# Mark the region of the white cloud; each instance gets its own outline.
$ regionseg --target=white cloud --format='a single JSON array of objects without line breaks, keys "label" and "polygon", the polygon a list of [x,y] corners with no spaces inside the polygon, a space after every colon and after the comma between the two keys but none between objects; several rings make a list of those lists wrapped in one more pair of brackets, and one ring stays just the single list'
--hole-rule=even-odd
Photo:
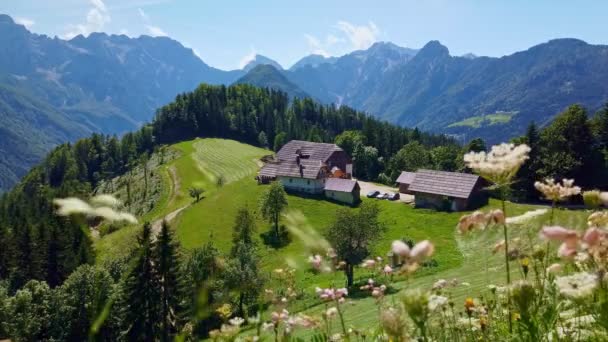
[{"label": "white cloud", "polygon": [[362,25],[360,26],[354,25],[346,21],[339,21],[336,27],[344,33],[355,49],[366,49],[376,42],[380,31],[376,25],[370,21],[368,25]]},{"label": "white cloud", "polygon": [[323,45],[319,39],[309,34],[304,34],[305,38],[309,46],[310,50],[311,53],[321,55],[325,57],[329,57],[329,53],[324,49]]},{"label": "white cloud", "polygon": [[142,8],[138,8],[138,12],[140,16],[145,22],[149,22],[149,17]]},{"label": "white cloud", "polygon": [[169,35],[163,30],[160,27],[151,25],[145,25],[146,29],[147,29],[149,34],[154,37],[164,37]]},{"label": "white cloud", "polygon": [[366,25],[355,25],[349,22],[341,20],[333,28],[333,32],[329,33],[322,39],[310,34],[305,34],[304,36],[309,48],[310,53],[317,54],[327,57],[340,54],[346,51],[366,49],[370,47],[373,43],[377,41],[380,34],[379,28],[371,21]]},{"label": "white cloud", "polygon": [[119,32],[119,34],[128,36],[129,34],[129,33],[128,29],[123,28],[123,30],[122,28]]},{"label": "white cloud", "polygon": [[70,39],[80,34],[87,36],[88,35],[93,32],[98,32],[102,30],[106,23],[110,22],[111,18],[109,13],[105,5],[102,0],[90,0],[91,5],[93,6],[87,13],[85,20],[85,22],[81,24],[71,25],[68,26],[68,30],[63,37],[67,39]]},{"label": "white cloud", "polygon": [[23,17],[17,17],[14,19],[16,23],[24,26],[29,30],[31,30],[32,26],[35,25],[35,21],[31,19]]},{"label": "white cloud", "polygon": [[255,48],[252,47],[249,53],[242,58],[241,59],[238,65],[239,69],[243,69],[247,64],[255,59],[257,53],[255,49]]},{"label": "white cloud", "polygon": [[158,26],[152,24],[150,16],[141,8],[138,8],[138,13],[144,23],[144,25],[149,35],[154,36],[152,37],[168,36],[168,33]]}]

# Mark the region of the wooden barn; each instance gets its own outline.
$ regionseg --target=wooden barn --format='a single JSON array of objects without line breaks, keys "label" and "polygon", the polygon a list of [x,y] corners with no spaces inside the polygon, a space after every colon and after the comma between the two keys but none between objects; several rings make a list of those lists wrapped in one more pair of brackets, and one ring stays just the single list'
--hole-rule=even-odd
[{"label": "wooden barn", "polygon": [[441,210],[456,211],[470,210],[488,203],[488,193],[483,189],[487,186],[487,182],[482,178],[476,175],[463,173],[428,170],[418,170],[412,182],[407,189],[415,195],[415,207],[432,208]]},{"label": "wooden barn", "polygon": [[405,194],[412,194],[412,193],[409,189],[409,187],[412,183],[414,179],[415,175],[415,173],[411,172],[403,171],[397,179],[396,182],[397,183],[399,188],[399,192]]},{"label": "wooden barn", "polygon": [[357,181],[350,179],[330,178],[326,180],[324,191],[325,197],[331,200],[352,205],[356,204],[360,202],[360,187]]}]

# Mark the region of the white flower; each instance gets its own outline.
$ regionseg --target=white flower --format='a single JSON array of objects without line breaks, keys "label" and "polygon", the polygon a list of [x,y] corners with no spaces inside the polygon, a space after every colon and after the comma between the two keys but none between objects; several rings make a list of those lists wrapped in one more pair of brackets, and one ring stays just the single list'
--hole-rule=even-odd
[{"label": "white flower", "polygon": [[582,298],[591,295],[597,286],[598,284],[598,279],[597,275],[585,272],[581,272],[569,276],[557,277],[556,279],[556,283],[560,291],[560,293],[567,297],[574,298]]},{"label": "white flower", "polygon": [[444,306],[448,303],[448,298],[443,296],[435,295],[430,295],[429,297],[428,306],[429,310],[433,311]]},{"label": "white flower", "polygon": [[523,163],[529,158],[528,155],[531,149],[527,145],[523,144],[516,146],[512,144],[503,143],[492,147],[490,153],[482,152],[470,152],[464,155],[464,160],[466,165],[482,176],[498,184],[503,184],[509,181],[517,172]]},{"label": "white flower", "polygon": [[338,313],[338,311],[336,307],[332,307],[328,309],[327,309],[325,313],[326,317],[331,318],[337,315]]},{"label": "white flower", "polygon": [[573,185],[575,180],[571,179],[563,179],[561,184],[553,179],[549,178],[542,182],[535,182],[535,187],[538,191],[542,193],[545,199],[550,200],[555,202],[559,201],[563,201],[569,197],[580,194],[581,188]]},{"label": "white flower", "polygon": [[448,284],[448,282],[444,279],[440,279],[434,283],[432,287],[433,290],[441,289],[445,288]]},{"label": "white flower", "polygon": [[230,318],[229,323],[233,326],[234,326],[238,327],[242,325],[245,321],[243,318],[239,317],[235,317],[231,319]]}]

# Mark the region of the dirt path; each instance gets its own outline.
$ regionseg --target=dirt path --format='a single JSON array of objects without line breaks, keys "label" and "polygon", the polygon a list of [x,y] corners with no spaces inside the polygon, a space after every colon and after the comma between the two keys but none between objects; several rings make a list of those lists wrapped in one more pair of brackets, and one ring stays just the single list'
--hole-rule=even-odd
[{"label": "dirt path", "polygon": [[166,215],[163,219],[159,219],[153,222],[151,226],[152,234],[152,240],[154,241],[161,230],[163,220],[167,221],[169,223],[176,218],[179,213],[188,207],[189,206],[185,206],[183,207],[178,209]]}]

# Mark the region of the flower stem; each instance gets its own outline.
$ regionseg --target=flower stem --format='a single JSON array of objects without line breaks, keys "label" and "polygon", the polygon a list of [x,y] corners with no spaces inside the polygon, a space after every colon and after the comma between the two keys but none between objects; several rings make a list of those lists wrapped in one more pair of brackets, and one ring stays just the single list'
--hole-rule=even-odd
[{"label": "flower stem", "polygon": [[[506,268],[507,290],[507,304],[509,328],[509,332],[512,333],[512,328],[511,305],[510,288],[511,280],[509,260],[509,247],[507,226],[506,219],[503,225],[503,230],[505,245],[505,264]],[[506,218],[507,217],[506,210],[505,192],[503,189],[501,202],[502,204],[502,210]]]}]

